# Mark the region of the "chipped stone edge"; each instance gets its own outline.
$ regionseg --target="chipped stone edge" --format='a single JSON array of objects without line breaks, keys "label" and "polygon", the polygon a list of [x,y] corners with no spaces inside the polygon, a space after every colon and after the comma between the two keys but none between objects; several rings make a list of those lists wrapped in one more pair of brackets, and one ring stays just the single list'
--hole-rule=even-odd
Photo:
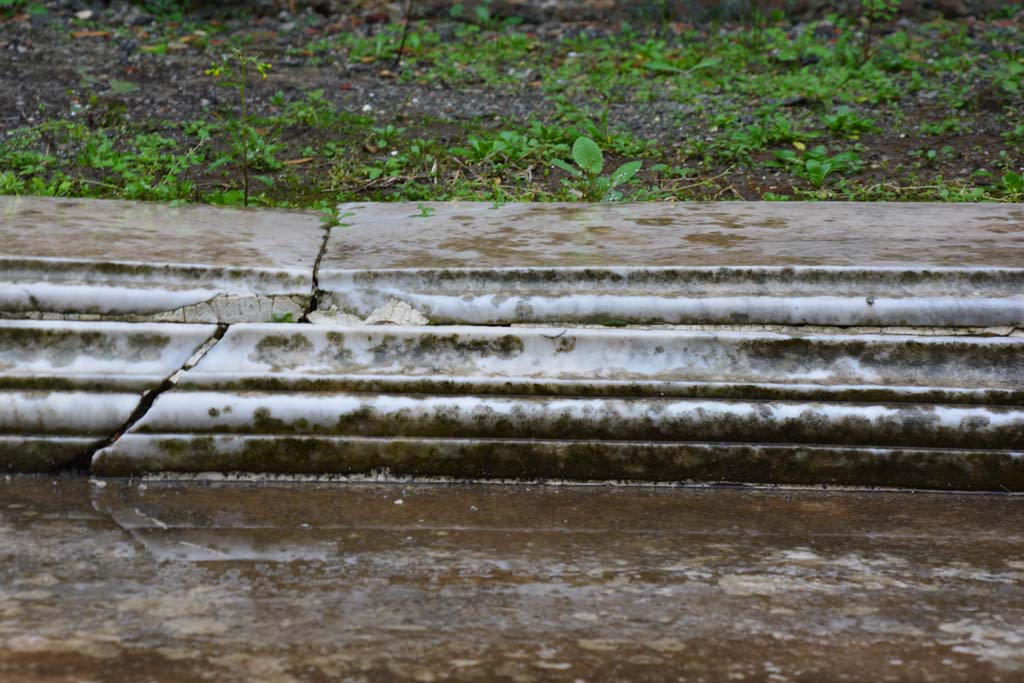
[{"label": "chipped stone edge", "polygon": [[207,300],[179,307],[173,310],[144,313],[78,313],[54,311],[24,311],[0,310],[0,319],[13,320],[78,321],[87,322],[164,322],[205,324],[214,323],[265,322],[297,321],[303,316],[309,304],[310,296],[301,294],[279,295],[220,293]]},{"label": "chipped stone edge", "polygon": [[431,325],[431,321],[421,312],[402,300],[391,298],[383,305],[373,309],[365,319],[339,310],[337,306],[332,306],[326,311],[319,310],[310,312],[307,317],[311,324],[326,326],[379,325],[391,325],[415,327]]}]

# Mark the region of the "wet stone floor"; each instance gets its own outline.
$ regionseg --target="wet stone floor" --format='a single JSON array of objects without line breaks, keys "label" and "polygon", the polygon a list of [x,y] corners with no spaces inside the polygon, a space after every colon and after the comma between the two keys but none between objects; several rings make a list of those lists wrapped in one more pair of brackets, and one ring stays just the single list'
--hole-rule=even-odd
[{"label": "wet stone floor", "polygon": [[948,494],[718,489],[654,489],[314,483],[106,482],[38,477],[0,479],[0,681],[281,681],[1010,681],[1024,681],[1024,497]]}]

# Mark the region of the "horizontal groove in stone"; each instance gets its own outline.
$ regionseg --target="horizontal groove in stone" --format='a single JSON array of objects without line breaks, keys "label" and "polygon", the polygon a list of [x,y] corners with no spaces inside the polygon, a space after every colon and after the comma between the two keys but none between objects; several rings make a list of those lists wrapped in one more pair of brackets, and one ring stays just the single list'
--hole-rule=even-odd
[{"label": "horizontal groove in stone", "polygon": [[123,388],[144,388],[150,386],[154,378],[162,379],[182,365],[215,330],[213,325],[192,325],[140,323],[45,321],[0,321],[0,388],[10,381],[25,389],[25,382],[36,380],[44,391],[50,381],[76,384],[85,390],[107,382]]},{"label": "horizontal groove in stone", "polygon": [[134,431],[149,433],[192,432],[196,434],[247,433],[312,435],[409,436],[490,438],[596,439],[607,440],[788,442],[844,445],[1008,449],[1024,444],[1024,408],[971,406],[874,405],[835,403],[725,401],[665,399],[362,395],[354,394],[260,393],[168,392],[158,400],[152,411],[135,426]]},{"label": "horizontal groove in stone", "polygon": [[272,293],[290,289],[308,288],[313,276],[309,269],[284,269],[268,267],[240,267],[123,260],[104,262],[83,259],[14,257],[0,255],[0,270],[6,279],[15,280],[34,278],[41,282],[57,284],[90,282],[99,285],[147,286],[156,283],[187,291],[209,289],[214,286],[258,293]]},{"label": "horizontal groove in stone", "polygon": [[213,386],[238,391],[292,391],[328,394],[334,392],[368,394],[546,396],[579,397],[639,397],[776,400],[790,401],[797,400],[840,401],[852,403],[964,404],[1024,406],[1024,389],[977,389],[872,385],[826,385],[791,383],[693,382],[629,380],[580,380],[519,377],[453,377],[445,375],[405,376],[395,375],[336,375],[320,378],[306,374],[280,373],[267,375],[240,375],[230,380],[210,375],[192,377],[179,391],[202,390]]},{"label": "horizontal groove in stone", "polygon": [[1016,326],[1024,324],[1024,297],[990,298],[969,298],[888,299],[868,297],[712,297],[642,297],[591,295],[581,292],[570,297],[483,297],[422,295],[405,292],[389,292],[352,307],[350,299],[329,296],[322,299],[325,305],[359,316],[385,302],[395,300],[407,303],[433,323],[491,325],[542,323],[621,324],[740,324],[848,326]]},{"label": "horizontal groove in stone", "polygon": [[7,318],[44,317],[79,321],[83,316],[107,320],[184,322],[266,322],[290,312],[296,321],[310,300],[311,279],[287,274],[272,274],[268,279],[240,271],[236,277],[219,280],[220,273],[192,273],[189,279],[167,279],[154,275],[147,278],[124,278],[106,273],[72,273],[68,280],[57,279],[49,264],[41,263],[38,271],[13,271],[0,259],[0,314]]},{"label": "horizontal groove in stone", "polygon": [[211,435],[196,439],[194,434],[127,434],[112,448],[99,453],[93,463],[94,473],[101,476],[132,476],[147,473],[191,473],[212,471],[252,473],[374,475],[476,479],[608,481],[775,483],[779,484],[885,486],[942,489],[1024,491],[1024,453],[1018,451],[876,448],[789,444],[675,443],[471,439],[379,438],[323,436]]},{"label": "horizontal groove in stone", "polygon": [[2,391],[0,395],[0,433],[30,435],[56,434],[102,436],[113,432],[135,408],[139,399],[139,393],[103,393],[84,391]]},{"label": "horizontal groove in stone", "polygon": [[1024,286],[1024,267],[939,267],[925,268],[886,266],[870,267],[847,266],[736,266],[690,267],[599,267],[521,268],[517,267],[473,268],[439,268],[433,267],[370,270],[348,269],[325,270],[322,275],[325,287],[381,289],[393,286],[416,290],[482,293],[497,286],[498,292],[569,293],[577,291],[617,291],[629,294],[696,295],[713,291],[724,295],[746,293],[756,286],[761,294],[806,296],[834,293],[866,295],[865,288],[892,296],[928,296],[957,293],[967,296],[1019,294]]}]

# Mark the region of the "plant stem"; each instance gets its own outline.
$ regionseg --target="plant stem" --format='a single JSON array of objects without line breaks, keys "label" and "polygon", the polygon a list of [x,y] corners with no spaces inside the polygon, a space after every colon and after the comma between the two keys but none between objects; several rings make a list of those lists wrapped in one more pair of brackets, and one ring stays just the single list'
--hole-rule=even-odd
[{"label": "plant stem", "polygon": [[246,98],[247,64],[243,59],[241,65],[240,104],[241,119],[242,149],[243,157],[242,161],[244,190],[243,188],[243,205],[248,207],[249,187],[249,169],[248,146],[248,132]]},{"label": "plant stem", "polygon": [[397,71],[402,59],[410,22],[413,0],[408,0],[406,7],[405,18],[400,44],[396,56],[395,61],[392,67],[392,70]]}]

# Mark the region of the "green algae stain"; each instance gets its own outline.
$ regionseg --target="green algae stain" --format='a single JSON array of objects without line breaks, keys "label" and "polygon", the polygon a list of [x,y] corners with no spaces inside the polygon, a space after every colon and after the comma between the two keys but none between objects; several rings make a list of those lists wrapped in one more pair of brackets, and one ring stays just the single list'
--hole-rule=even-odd
[{"label": "green algae stain", "polygon": [[554,342],[556,354],[570,353],[576,349],[577,339],[575,336],[568,336],[564,335],[553,340]]},{"label": "green algae stain", "polygon": [[313,345],[307,337],[299,332],[288,335],[267,335],[258,342],[253,353],[249,357],[250,361],[270,366],[272,370],[277,371],[283,368],[292,368],[307,362],[313,351]]},{"label": "green algae stain", "polygon": [[378,364],[407,364],[413,360],[455,358],[466,359],[484,357],[497,357],[503,359],[511,359],[524,353],[525,347],[521,338],[511,334],[493,338],[475,338],[454,333],[449,335],[431,334],[421,334],[414,338],[400,339],[390,335],[383,336],[380,342],[369,350],[374,354],[374,362]]},{"label": "green algae stain", "polygon": [[141,362],[159,359],[172,340],[169,335],[151,332],[120,335],[97,331],[87,331],[33,327],[17,328],[0,328],[0,368],[8,365],[45,359],[52,367],[66,367],[81,357],[90,357],[102,360],[122,360],[128,362]]}]

